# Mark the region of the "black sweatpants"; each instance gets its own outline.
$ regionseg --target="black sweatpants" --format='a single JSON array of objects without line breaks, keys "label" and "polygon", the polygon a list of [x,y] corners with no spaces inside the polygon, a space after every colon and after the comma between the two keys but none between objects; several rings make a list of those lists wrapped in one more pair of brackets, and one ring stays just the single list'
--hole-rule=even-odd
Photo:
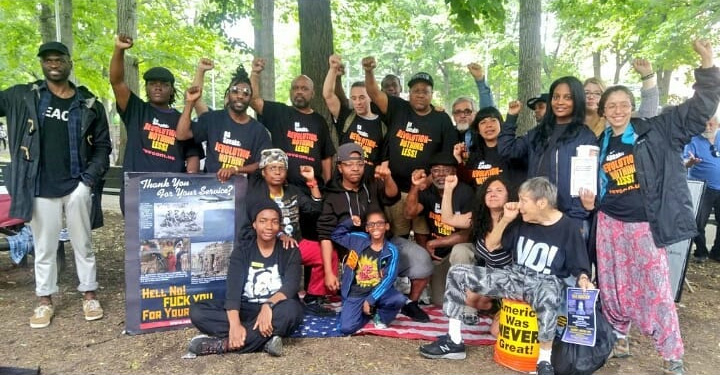
[{"label": "black sweatpants", "polygon": [[[212,336],[226,338],[229,334],[229,324],[223,300],[211,300],[192,304],[190,308],[190,318],[193,325],[202,333]],[[283,300],[276,304],[273,310],[272,324],[273,328],[273,335],[288,337],[303,321],[303,307],[297,298]],[[242,303],[240,310],[240,320],[246,331],[245,345],[236,352],[243,353],[262,351],[265,343],[270,340],[270,337],[263,337],[258,330],[252,330],[262,305],[255,303]]]}]

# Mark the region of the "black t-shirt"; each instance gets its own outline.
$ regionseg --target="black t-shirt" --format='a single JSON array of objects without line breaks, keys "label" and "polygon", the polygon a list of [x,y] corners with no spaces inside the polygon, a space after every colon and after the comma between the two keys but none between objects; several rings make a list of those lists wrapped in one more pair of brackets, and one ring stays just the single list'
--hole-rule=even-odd
[{"label": "black t-shirt", "polygon": [[262,150],[271,148],[271,141],[268,132],[262,124],[251,117],[246,124],[241,124],[234,121],[226,110],[207,112],[200,116],[197,121],[192,123],[193,136],[196,142],[207,141],[207,155],[205,163],[206,172],[214,173],[223,168],[242,167],[248,164],[259,162],[259,157]]},{"label": "black t-shirt", "polygon": [[409,102],[397,97],[388,97],[388,106],[386,115],[388,119],[388,132],[385,145],[384,158],[388,160],[393,177],[401,191],[406,192],[410,189],[412,170],[428,167],[431,159],[435,154],[442,152],[452,155],[454,145],[458,142],[458,134],[447,113],[434,110],[423,116],[418,115],[411,107]]},{"label": "black t-shirt", "polygon": [[496,176],[500,176],[510,184],[512,189],[516,189],[527,178],[527,162],[521,159],[510,159],[502,157],[499,153],[497,147],[488,147],[483,139],[478,134],[473,132],[472,137],[473,146],[470,147],[468,158],[461,167],[462,173],[463,181],[468,182],[474,187],[478,187],[491,177]]},{"label": "black t-shirt", "polygon": [[268,258],[264,258],[257,246],[248,249],[253,251],[248,268],[248,272],[247,279],[243,288],[242,302],[263,303],[271,296],[279,291],[282,286],[282,278],[279,269],[279,256],[275,250]]},{"label": "black t-shirt", "polygon": [[[80,178],[71,178],[71,161],[69,149],[69,130],[68,125],[69,111],[75,97],[65,99],[58,97],[51,93],[51,99],[47,109],[42,115],[42,124],[40,128],[41,150],[40,154],[37,197],[61,197],[69,194],[76,188]],[[77,139],[80,139],[80,129],[78,129]]]},{"label": "black t-shirt", "polygon": [[343,144],[351,142],[355,142],[363,148],[367,160],[374,165],[379,165],[382,161],[383,137],[381,117],[377,116],[373,119],[364,118],[356,114],[347,131],[343,132],[346,121],[350,115],[355,112],[348,107],[341,105],[338,117],[335,121],[335,125],[339,136],[339,143]]},{"label": "black t-shirt", "polygon": [[182,141],[176,140],[176,129],[180,114],[176,109],[163,110],[154,107],[150,104],[143,101],[133,93],[131,93],[125,111],[118,110],[127,130],[127,141],[123,167],[125,172],[185,172],[185,159],[191,156],[204,157],[202,147],[192,140]]},{"label": "black t-shirt", "polygon": [[[248,205],[263,199],[269,199],[275,202],[281,210],[280,232],[292,237],[299,242],[302,238],[317,241],[316,219],[320,212],[322,205],[321,200],[315,200],[306,194],[299,188],[293,185],[285,185],[283,188],[283,193],[282,197],[270,197],[268,188],[265,180],[254,182],[251,186],[245,199]],[[244,230],[243,237],[252,232],[250,213],[246,211],[247,216],[245,222],[247,226]],[[305,222],[310,225],[302,225]]]},{"label": "black t-shirt", "polygon": [[262,115],[259,119],[271,133],[273,147],[283,149],[288,157],[288,182],[303,187],[307,181],[300,174],[300,166],[305,165],[313,166],[317,181],[322,181],[322,160],[335,155],[335,150],[331,140],[328,127],[324,118],[319,113],[304,114],[294,108],[278,102],[265,101]]},{"label": "black t-shirt", "polygon": [[[419,193],[419,201],[423,206],[423,211],[419,214],[425,217],[429,227],[431,235],[433,239],[449,236],[457,230],[455,228],[442,222],[441,217],[441,211],[442,193],[433,185]],[[471,210],[473,195],[473,190],[469,185],[459,182],[453,192],[452,207],[453,213],[462,214],[469,212]],[[435,255],[441,257],[448,255],[453,247],[435,248]]]},{"label": "black t-shirt", "polygon": [[601,162],[601,167],[607,179],[606,191],[599,206],[599,210],[618,220],[626,222],[642,222],[647,221],[645,210],[639,184],[637,178],[632,144],[626,144],[621,141],[622,135],[610,137],[606,156]]},{"label": "black t-shirt", "polygon": [[514,262],[539,273],[554,275],[560,278],[565,278],[571,275],[578,276],[581,271],[589,275],[589,262],[585,242],[582,235],[580,227],[575,220],[563,214],[562,218],[555,223],[547,226],[522,222],[517,225],[507,228],[502,239],[502,247],[512,251]]},{"label": "black t-shirt", "polygon": [[364,297],[371,293],[373,289],[382,281],[382,268],[379,260],[381,252],[379,251],[375,251],[369,247],[360,254],[355,270],[355,275],[350,288],[349,297]]}]

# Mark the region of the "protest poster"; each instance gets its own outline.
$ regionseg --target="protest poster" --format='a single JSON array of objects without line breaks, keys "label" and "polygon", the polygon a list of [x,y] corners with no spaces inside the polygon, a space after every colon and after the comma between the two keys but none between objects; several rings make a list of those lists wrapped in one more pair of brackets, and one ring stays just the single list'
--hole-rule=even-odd
[{"label": "protest poster", "polygon": [[567,322],[564,333],[562,337],[562,341],[573,344],[589,346],[594,346],[596,339],[596,330],[597,326],[595,306],[597,302],[598,293],[598,289],[591,289],[583,290],[580,288],[567,288]]},{"label": "protest poster", "polygon": [[224,298],[227,271],[236,231],[235,211],[240,209],[247,188],[247,180],[243,177],[236,177],[222,184],[214,174],[128,173],[125,178],[125,229],[126,333],[133,334],[180,328],[190,324],[189,308],[192,303],[209,299]]}]

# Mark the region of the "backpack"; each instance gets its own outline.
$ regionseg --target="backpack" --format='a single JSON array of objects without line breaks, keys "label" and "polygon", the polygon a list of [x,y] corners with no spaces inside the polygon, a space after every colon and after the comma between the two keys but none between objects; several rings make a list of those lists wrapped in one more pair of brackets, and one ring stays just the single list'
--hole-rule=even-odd
[{"label": "backpack", "polygon": [[[353,109],[350,114],[346,119],[343,126],[342,133],[343,135],[346,134],[349,128],[352,124],[357,116],[356,112]],[[381,126],[381,130],[382,138],[384,139],[387,132],[387,127],[383,121],[381,120],[380,122]]]}]

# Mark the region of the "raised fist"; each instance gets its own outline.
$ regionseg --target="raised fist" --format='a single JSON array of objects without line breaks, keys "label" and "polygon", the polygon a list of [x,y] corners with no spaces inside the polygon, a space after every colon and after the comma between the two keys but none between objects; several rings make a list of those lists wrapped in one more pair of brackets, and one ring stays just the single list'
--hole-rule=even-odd
[{"label": "raised fist", "polygon": [[520,101],[516,100],[509,102],[508,109],[508,114],[511,115],[518,115],[522,107],[522,105]]},{"label": "raised fist", "polygon": [[116,38],[115,42],[115,46],[119,49],[123,50],[131,48],[133,45],[133,38],[125,34],[119,34]]},{"label": "raised fist", "polygon": [[374,57],[370,56],[362,59],[362,66],[365,72],[371,72],[376,68],[377,64],[377,63]]},{"label": "raised fist", "polygon": [[476,81],[478,80],[482,80],[485,78],[485,74],[484,69],[480,64],[475,63],[471,63],[467,65],[467,67],[469,71]]},{"label": "raised fist", "polygon": [[266,62],[267,61],[263,58],[254,58],[252,62],[252,73],[261,73],[264,69]]},{"label": "raised fist", "polygon": [[185,101],[188,102],[195,102],[200,98],[202,94],[202,89],[198,86],[191,86],[186,90],[185,97]]},{"label": "raised fist", "polygon": [[205,58],[201,58],[198,63],[198,70],[205,72],[205,71],[212,70],[214,67],[214,63],[211,59]]}]

